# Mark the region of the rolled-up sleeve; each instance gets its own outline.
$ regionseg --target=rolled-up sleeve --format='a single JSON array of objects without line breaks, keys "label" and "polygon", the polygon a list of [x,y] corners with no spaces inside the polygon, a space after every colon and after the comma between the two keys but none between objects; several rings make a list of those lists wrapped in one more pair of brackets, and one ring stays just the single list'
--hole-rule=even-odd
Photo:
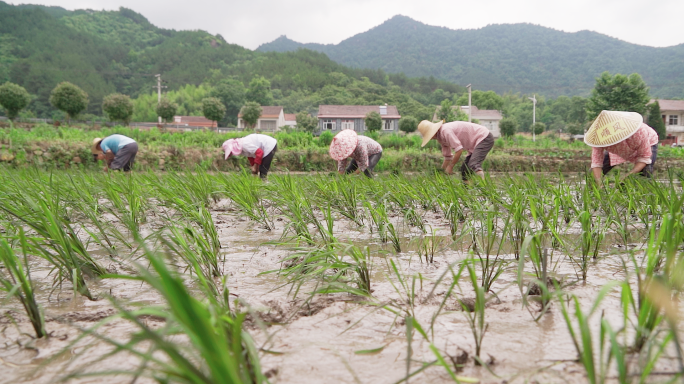
[{"label": "rolled-up sleeve", "polygon": [[637,157],[636,162],[638,162],[646,164],[651,164],[652,160],[652,152],[651,147],[647,141],[643,140],[641,142],[637,151]]},{"label": "rolled-up sleeve", "polygon": [[602,168],[603,164],[604,156],[604,150],[603,148],[593,147],[592,149],[591,164],[591,168]]}]

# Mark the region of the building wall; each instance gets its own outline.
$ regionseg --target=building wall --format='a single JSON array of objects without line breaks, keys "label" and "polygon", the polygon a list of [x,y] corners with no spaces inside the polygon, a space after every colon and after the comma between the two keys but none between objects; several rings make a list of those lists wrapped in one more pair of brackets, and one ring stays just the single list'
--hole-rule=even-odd
[{"label": "building wall", "polygon": [[[676,145],[684,145],[684,111],[661,110],[661,115],[664,116],[664,120],[666,131],[667,136],[676,138]],[[677,124],[669,124],[675,122],[675,119]],[[674,119],[671,117],[675,117]]]},{"label": "building wall", "polygon": [[[352,125],[355,131],[360,134],[367,132],[365,124],[365,119],[361,118],[352,119],[336,118],[324,119],[326,118],[319,118],[318,123],[318,129],[317,134],[319,134],[325,130],[324,127],[325,121],[330,120],[334,121],[334,128],[330,131],[335,134],[343,130],[343,122],[345,128],[351,128]],[[380,132],[383,133],[398,132],[398,119],[383,119],[383,128],[385,125],[385,121],[389,121],[391,126],[391,130],[386,130],[381,128]]]},{"label": "building wall", "polygon": [[499,120],[492,120],[480,119],[480,125],[487,127],[494,137],[497,138],[501,136],[500,130],[499,127]]}]

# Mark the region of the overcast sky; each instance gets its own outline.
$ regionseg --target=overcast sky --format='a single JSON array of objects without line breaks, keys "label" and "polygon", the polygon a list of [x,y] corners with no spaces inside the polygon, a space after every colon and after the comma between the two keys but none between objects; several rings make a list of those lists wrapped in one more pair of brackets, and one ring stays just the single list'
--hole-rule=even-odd
[{"label": "overcast sky", "polygon": [[148,18],[152,23],[160,27],[178,29],[202,29],[214,34],[220,34],[229,42],[253,49],[282,35],[299,42],[336,43],[380,24],[395,15],[402,14],[427,24],[455,29],[474,29],[494,24],[527,22],[569,32],[591,30],[637,44],[660,47],[684,44],[684,0],[473,0],[469,1],[405,0],[293,0],[289,1],[257,0],[228,1],[196,0],[188,1],[172,0],[38,0],[25,2],[60,6],[71,10],[84,8],[114,10],[121,6],[132,9]]}]

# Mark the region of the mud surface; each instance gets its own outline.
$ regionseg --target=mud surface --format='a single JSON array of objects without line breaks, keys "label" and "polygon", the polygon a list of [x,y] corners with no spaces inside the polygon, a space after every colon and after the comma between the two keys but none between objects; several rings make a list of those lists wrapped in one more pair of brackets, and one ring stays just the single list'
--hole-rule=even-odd
[{"label": "mud surface", "polygon": [[[540,382],[585,383],[586,379],[558,304],[554,302],[544,313],[533,299],[525,306],[517,280],[517,262],[511,253],[502,255],[510,264],[494,284],[485,311],[488,328],[483,340],[481,356],[487,367],[474,364],[475,343],[463,307],[472,307],[474,293],[465,276],[449,298],[444,298],[451,282],[449,267],[468,257],[466,241],[449,245],[449,226],[439,213],[423,212],[425,221],[445,240],[431,264],[418,259],[416,239],[421,238],[417,230],[406,228],[396,217],[404,252],[395,255],[389,244],[382,244],[364,228],[342,219],[336,221],[335,232],[340,241],[370,246],[373,255],[372,278],[373,299],[364,299],[344,294],[308,296],[310,286],[304,285],[296,297],[277,273],[262,273],[280,269],[282,259],[291,253],[287,246],[271,244],[280,241],[285,224],[284,220],[275,220],[276,230],[268,231],[260,228],[223,201],[212,212],[226,260],[221,264],[230,290],[250,312],[246,327],[264,352],[260,361],[273,383],[396,383],[435,358],[426,341],[415,332],[409,353],[404,316],[410,312],[435,341],[435,346],[444,352],[462,376],[478,378],[487,383]],[[49,267],[35,259],[32,272],[39,286],[38,300],[44,307],[50,338],[38,340],[31,338],[32,328],[21,307],[15,301],[3,302],[0,321],[0,383],[47,383],[76,374],[109,371],[134,372],[138,362],[136,357],[124,354],[107,355],[113,347],[92,336],[81,337],[83,331],[103,322],[98,331],[100,336],[122,341],[128,340],[136,327],[117,316],[112,300],[126,307],[161,305],[161,298],[146,286],[133,280],[109,279],[89,282],[100,299],[92,301],[73,295],[70,286],[52,287]],[[550,272],[566,291],[577,296],[585,309],[591,306],[601,286],[612,280],[624,279],[623,259],[625,250],[608,240],[599,258],[591,264],[586,284],[578,280],[576,268],[569,258],[557,252],[553,256]],[[616,328],[621,327],[620,294],[616,290],[602,303],[601,314]],[[413,306],[394,287],[400,283],[389,267],[390,260],[394,261],[403,277],[410,283],[415,275],[416,300]],[[444,368],[431,366],[410,378],[413,383],[452,382]],[[666,380],[676,368],[675,350],[667,349],[654,371],[654,381]],[[133,378],[126,375],[69,377],[72,383],[131,383]],[[92,253],[103,263],[124,273],[132,262],[119,256],[112,257],[94,248]],[[163,321],[153,317],[141,318],[150,327],[164,326]],[[403,312],[397,315],[379,305],[392,303]],[[642,244],[638,241],[629,246],[640,257]],[[598,333],[599,315],[591,320],[591,327]],[[135,383],[153,382],[148,378],[140,377]],[[435,284],[445,272],[448,276]],[[637,231],[635,240],[644,236]]]}]

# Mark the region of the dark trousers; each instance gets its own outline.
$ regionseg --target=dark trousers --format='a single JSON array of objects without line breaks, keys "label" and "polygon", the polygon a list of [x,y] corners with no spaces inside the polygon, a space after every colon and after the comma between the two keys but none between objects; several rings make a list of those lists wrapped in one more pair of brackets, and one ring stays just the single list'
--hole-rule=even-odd
[{"label": "dark trousers", "polygon": [[[658,148],[658,144],[651,146],[652,155],[651,158],[651,164],[647,164],[642,170],[639,174],[642,176],[649,178],[652,176],[654,167],[657,157]],[[604,157],[602,171],[604,175],[615,167],[610,165],[610,159],[608,151],[604,151]]]},{"label": "dark trousers", "polygon": [[126,172],[130,171],[135,159],[136,155],[138,151],[138,144],[134,142],[126,145],[120,148],[116,154],[114,159],[110,165],[110,170],[122,170]]},{"label": "dark trousers", "polygon": [[[372,171],[379,161],[383,153],[381,152],[368,156],[368,166],[364,173],[367,177],[372,178],[373,176]],[[358,168],[358,165],[355,159],[352,159],[350,163],[346,169],[347,174],[355,172]]]},{"label": "dark trousers", "polygon": [[473,151],[473,153],[468,155],[465,159],[461,167],[462,180],[466,181],[474,172],[482,171],[482,165],[487,155],[493,147],[495,141],[493,136],[490,132],[487,137],[478,144]]},{"label": "dark trousers", "polygon": [[266,179],[268,173],[275,153],[276,153],[277,148],[277,144],[275,145],[273,149],[267,156],[262,158],[262,162],[260,166],[259,165],[259,170],[260,178],[262,179]]}]

